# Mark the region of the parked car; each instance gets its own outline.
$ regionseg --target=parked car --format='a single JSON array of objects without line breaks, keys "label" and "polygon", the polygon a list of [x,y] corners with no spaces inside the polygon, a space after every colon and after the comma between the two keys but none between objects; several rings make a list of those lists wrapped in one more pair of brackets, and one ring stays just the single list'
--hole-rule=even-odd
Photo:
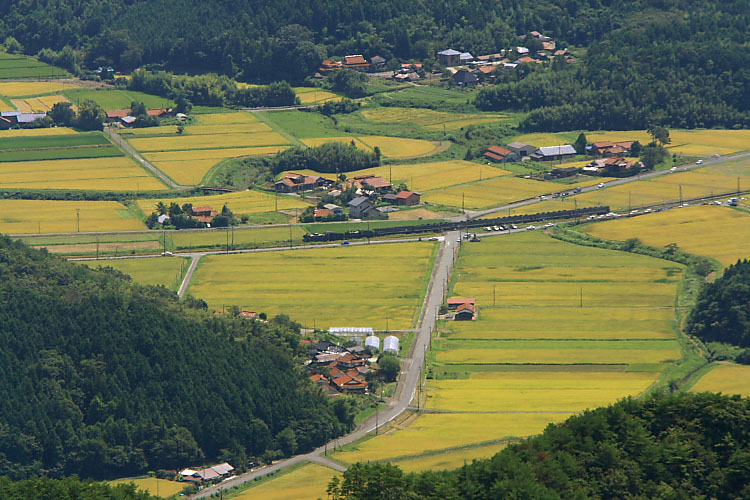
[{"label": "parked car", "polygon": [[173,256],[173,253],[170,251],[166,251],[161,253],[161,256]]},{"label": "parked car", "polygon": [[341,242],[341,245],[348,245],[351,243],[347,240],[345,240]]},{"label": "parked car", "polygon": [[704,161],[701,159],[696,161],[696,165],[700,165],[703,164]]}]

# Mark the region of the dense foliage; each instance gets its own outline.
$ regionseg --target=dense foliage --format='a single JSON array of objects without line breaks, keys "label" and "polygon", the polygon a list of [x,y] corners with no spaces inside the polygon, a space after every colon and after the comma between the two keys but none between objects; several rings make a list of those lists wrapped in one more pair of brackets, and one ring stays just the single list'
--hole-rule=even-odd
[{"label": "dense foliage", "polygon": [[722,277],[704,286],[700,293],[695,306],[688,318],[687,331],[705,341],[727,343],[742,347],[750,347],[750,261],[742,260],[726,268]]},{"label": "dense foliage", "polygon": [[126,485],[110,486],[104,483],[83,482],[74,477],[58,480],[46,478],[38,478],[13,482],[4,476],[0,481],[0,489],[4,500],[154,500],[158,498],[142,491],[137,491],[133,485]]},{"label": "dense foliage", "polygon": [[344,472],[342,481],[335,480],[331,485],[333,499],[352,500],[408,499],[412,500],[443,499],[463,500],[508,498],[538,500],[628,498],[635,500],[699,498],[742,499],[750,497],[750,400],[708,393],[659,396],[637,401],[630,399],[571,418],[562,424],[549,426],[542,435],[508,447],[490,459],[476,461],[457,470],[404,475],[398,467],[388,464],[357,464]]},{"label": "dense foliage", "polygon": [[75,473],[88,477],[133,475],[151,469],[171,469],[223,458],[240,465],[251,457],[266,458],[312,449],[328,436],[339,435],[353,425],[345,403],[329,405],[328,399],[301,374],[293,356],[299,342],[298,325],[281,316],[267,324],[206,313],[205,304],[197,300],[178,301],[174,293],[162,288],[133,285],[126,276],[112,270],[95,270],[52,257],[4,237],[0,241],[0,368],[4,382],[0,391],[0,474],[19,479],[35,475],[63,476]]},{"label": "dense foliage", "polygon": [[273,173],[277,174],[284,171],[309,169],[321,173],[339,173],[365,169],[379,165],[380,155],[377,146],[374,152],[357,148],[353,141],[348,144],[340,142],[331,142],[308,148],[293,148],[282,152],[271,160]]},{"label": "dense foliage", "polygon": [[577,64],[553,63],[547,69],[505,78],[507,82],[482,90],[477,97],[475,105],[484,110],[522,110],[531,112],[521,123],[522,129],[553,131],[584,129],[618,130],[648,127],[651,123],[681,128],[711,127],[750,128],[750,103],[743,90],[750,85],[750,53],[747,49],[747,27],[750,22],[750,3],[738,0],[725,2],[680,0],[660,2],[640,1],[616,2],[598,18],[605,22],[604,31],[589,47]]}]

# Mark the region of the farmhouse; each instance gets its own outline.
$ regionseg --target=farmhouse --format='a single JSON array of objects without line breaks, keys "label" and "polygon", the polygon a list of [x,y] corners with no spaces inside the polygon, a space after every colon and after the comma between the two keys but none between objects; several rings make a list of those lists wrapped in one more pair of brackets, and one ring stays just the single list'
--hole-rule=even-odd
[{"label": "farmhouse", "polygon": [[274,184],[275,190],[278,192],[290,193],[302,191],[307,191],[322,187],[333,185],[333,182],[323,177],[317,176],[311,176],[293,173],[287,173],[285,176]]},{"label": "farmhouse", "polygon": [[520,158],[518,154],[514,152],[507,148],[501,146],[493,145],[483,154],[488,159],[494,162],[500,163],[518,161]]},{"label": "farmhouse", "polygon": [[514,141],[507,145],[507,149],[517,154],[520,158],[528,157],[534,154],[538,149],[534,146],[520,142]]},{"label": "farmhouse", "polygon": [[459,58],[460,63],[462,64],[466,64],[474,60],[474,59],[473,55],[468,52],[462,52],[464,53],[460,53]]},{"label": "farmhouse", "polygon": [[640,162],[627,160],[622,157],[607,157],[594,160],[582,169],[584,173],[599,175],[606,173],[612,173],[612,174],[624,172],[636,166],[640,167],[641,166]]},{"label": "farmhouse", "polygon": [[324,208],[322,209],[315,209],[314,212],[314,217],[316,221],[321,221],[325,219],[334,215],[332,211]]},{"label": "farmhouse", "polygon": [[635,141],[622,141],[618,142],[604,141],[600,141],[592,144],[590,148],[590,152],[595,155],[606,156],[619,156],[630,155],[632,147]]},{"label": "farmhouse", "polygon": [[339,61],[334,61],[330,59],[326,59],[321,63],[321,67],[319,69],[320,73],[324,73],[337,70],[342,68],[342,63]]},{"label": "farmhouse", "polygon": [[478,77],[471,72],[465,69],[461,69],[455,73],[452,77],[453,81],[460,87],[464,87],[477,84],[478,82]]},{"label": "farmhouse", "polygon": [[348,55],[344,57],[343,67],[352,69],[361,68],[366,68],[370,66],[366,59],[361,55]]},{"label": "farmhouse", "polygon": [[557,161],[562,159],[575,157],[577,151],[570,145],[561,145],[557,146],[543,147],[538,149],[531,157],[532,160],[539,161]]},{"label": "farmhouse", "polygon": [[375,55],[370,59],[370,63],[374,66],[380,67],[385,66],[386,60],[386,59],[379,55]]},{"label": "farmhouse", "polygon": [[474,319],[476,314],[476,309],[475,305],[468,303],[463,303],[458,306],[454,315],[453,318],[456,321],[470,321]]},{"label": "farmhouse", "polygon": [[447,305],[449,310],[457,310],[458,307],[464,304],[469,304],[475,307],[476,305],[476,298],[463,298],[455,297],[447,299]]},{"label": "farmhouse", "polygon": [[231,472],[235,470],[229,463],[225,462],[214,466],[202,469],[184,469],[180,472],[180,476],[185,480],[190,481],[209,481],[211,480],[229,476]]},{"label": "farmhouse", "polygon": [[440,52],[438,54],[439,61],[442,66],[449,67],[455,66],[460,64],[460,52],[452,49],[448,49]]},{"label": "farmhouse", "polygon": [[360,196],[355,198],[349,202],[350,216],[351,218],[366,219],[379,219],[384,217],[382,213],[376,209],[373,203],[366,196]]},{"label": "farmhouse", "polygon": [[352,179],[348,179],[344,184],[345,187],[355,186],[357,189],[361,189],[379,191],[385,191],[392,188],[392,184],[381,177],[373,174],[369,174],[367,175],[357,176]]},{"label": "farmhouse", "polygon": [[340,215],[344,213],[343,208],[335,204],[330,203],[325,205],[322,207],[329,210],[335,215]]},{"label": "farmhouse", "polygon": [[121,119],[126,117],[131,114],[131,109],[120,109],[116,110],[112,110],[106,111],[106,123],[115,123],[120,122]]},{"label": "farmhouse", "polygon": [[561,168],[557,168],[552,170],[549,174],[549,178],[553,179],[558,178],[564,178],[574,176],[578,174],[578,168],[574,167],[565,167]]},{"label": "farmhouse", "polygon": [[358,377],[353,377],[348,374],[343,374],[332,380],[332,384],[341,392],[351,392],[362,393],[366,392],[368,383]]},{"label": "farmhouse", "polygon": [[398,205],[411,206],[418,205],[420,202],[420,194],[415,192],[407,191],[400,191],[396,196]]},{"label": "farmhouse", "polygon": [[383,201],[390,204],[396,204],[398,203],[398,199],[396,195],[392,193],[388,193],[384,195],[383,194],[382,199]]}]

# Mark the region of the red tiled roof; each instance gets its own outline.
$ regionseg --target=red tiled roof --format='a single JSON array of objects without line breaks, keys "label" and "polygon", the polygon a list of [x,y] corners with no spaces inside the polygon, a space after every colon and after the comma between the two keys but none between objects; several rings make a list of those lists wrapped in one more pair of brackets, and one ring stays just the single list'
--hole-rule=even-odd
[{"label": "red tiled roof", "polygon": [[508,155],[512,153],[512,151],[506,148],[501,146],[494,145],[490,147],[489,146],[488,151],[503,157]]},{"label": "red tiled roof", "polygon": [[323,381],[328,382],[328,379],[324,376],[321,374],[314,374],[310,377],[313,381],[314,382]]},{"label": "red tiled roof", "polygon": [[504,160],[504,156],[500,156],[494,153],[488,151],[484,153],[484,156],[495,160],[500,161]]},{"label": "red tiled roof", "polygon": [[622,147],[626,149],[631,149],[632,146],[635,141],[619,141],[621,142],[616,142],[615,145],[618,146]]},{"label": "red tiled roof", "polygon": [[491,74],[492,72],[495,68],[495,66],[482,66],[478,68],[480,72],[481,72],[484,74]]},{"label": "red tiled roof", "polygon": [[416,194],[410,191],[400,191],[396,196],[397,198],[402,199],[407,199],[411,196]]},{"label": "red tiled roof", "polygon": [[362,55],[350,55],[345,57],[344,66],[366,65],[370,65]]},{"label": "red tiled roof", "polygon": [[117,110],[110,110],[106,112],[108,118],[121,118],[129,116],[131,112],[131,109],[121,109]]},{"label": "red tiled roof", "polygon": [[160,116],[168,111],[164,108],[160,108],[162,109],[148,109],[147,111],[147,115],[152,116]]},{"label": "red tiled roof", "polygon": [[314,213],[314,217],[320,217],[322,218],[327,217],[333,215],[332,211],[328,209],[315,209]]},{"label": "red tiled roof", "polygon": [[462,304],[467,303],[474,305],[475,305],[477,299],[473,298],[463,298],[453,297],[455,298],[451,298],[447,299],[447,304],[450,305],[458,305]]},{"label": "red tiled roof", "polygon": [[520,62],[525,63],[535,62],[535,59],[532,58],[528,56],[524,56],[526,57],[521,57],[519,60]]},{"label": "red tiled roof", "polygon": [[242,311],[240,314],[241,317],[253,319],[253,318],[257,317],[257,313],[255,312],[246,311]]},{"label": "red tiled roof", "polygon": [[362,182],[376,189],[389,187],[392,185],[381,177],[374,176],[376,177],[367,178]]},{"label": "red tiled roof", "polygon": [[592,144],[592,146],[598,149],[607,148],[614,146],[614,143],[610,141],[599,141],[601,142],[596,142]]},{"label": "red tiled roof", "polygon": [[475,307],[474,304],[470,303],[462,303],[457,307],[457,311],[459,312],[465,310],[467,310],[473,312],[475,311]]}]

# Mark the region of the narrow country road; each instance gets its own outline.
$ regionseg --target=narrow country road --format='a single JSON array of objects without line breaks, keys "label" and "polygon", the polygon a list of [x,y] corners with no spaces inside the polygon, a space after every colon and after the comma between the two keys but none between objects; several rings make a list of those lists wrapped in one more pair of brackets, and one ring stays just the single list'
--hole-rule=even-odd
[{"label": "narrow country road", "polygon": [[184,277],[178,292],[178,296],[182,299],[188,287],[194,272],[200,260],[201,256],[192,256],[190,265]]},{"label": "narrow country road", "polygon": [[190,498],[206,498],[222,489],[227,489],[253,480],[263,476],[303,462],[317,462],[343,472],[345,467],[326,458],[328,449],[345,445],[363,437],[396,418],[409,408],[416,394],[431,337],[436,324],[437,313],[443,301],[447,286],[461,238],[460,232],[454,231],[447,234],[443,240],[432,273],[421,314],[416,337],[407,358],[402,360],[402,371],[393,400],[388,408],[380,411],[363,422],[350,434],[336,439],[304,455],[298,455],[232,478],[219,484],[205,489]]},{"label": "narrow country road", "polygon": [[194,186],[184,186],[176,183],[143,157],[131,146],[109,127],[105,127],[104,132],[108,135],[111,140],[130,155],[145,168],[152,172],[153,174],[169,187],[176,190],[184,190],[192,188]]}]

